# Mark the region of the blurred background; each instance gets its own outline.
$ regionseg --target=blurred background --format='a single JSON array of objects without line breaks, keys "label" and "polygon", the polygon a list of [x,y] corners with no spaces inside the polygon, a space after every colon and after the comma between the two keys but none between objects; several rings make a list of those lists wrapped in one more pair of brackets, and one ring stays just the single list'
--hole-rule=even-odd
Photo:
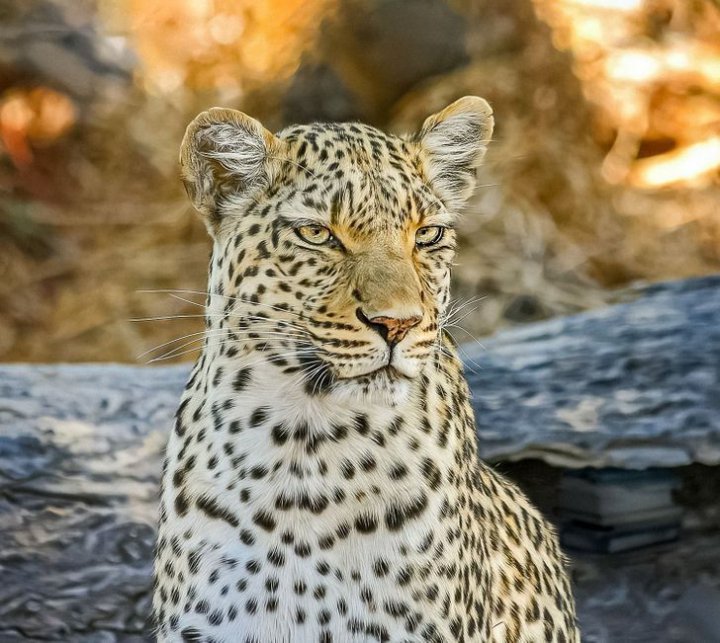
[{"label": "blurred background", "polygon": [[192,211],[178,179],[177,150],[186,124],[197,112],[217,104],[243,109],[274,131],[291,122],[359,119],[396,132],[411,132],[428,115],[466,93],[484,96],[495,107],[497,129],[475,196],[463,219],[454,293],[466,305],[459,342],[489,334],[502,327],[592,308],[617,299],[628,285],[718,272],[720,261],[720,5],[716,0],[131,0],[4,0],[0,6],[0,361],[138,361],[190,359],[199,343],[166,343],[202,328],[201,311],[210,243],[199,219]]}]

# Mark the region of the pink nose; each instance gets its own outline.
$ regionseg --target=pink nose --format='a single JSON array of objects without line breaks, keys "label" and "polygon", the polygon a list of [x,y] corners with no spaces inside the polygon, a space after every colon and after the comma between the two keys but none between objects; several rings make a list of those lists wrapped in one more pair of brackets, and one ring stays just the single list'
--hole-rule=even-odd
[{"label": "pink nose", "polygon": [[356,312],[358,319],[381,335],[389,345],[393,345],[402,341],[409,331],[420,323],[422,318],[419,316],[413,316],[401,319],[385,316],[377,316],[369,318],[358,308]]}]

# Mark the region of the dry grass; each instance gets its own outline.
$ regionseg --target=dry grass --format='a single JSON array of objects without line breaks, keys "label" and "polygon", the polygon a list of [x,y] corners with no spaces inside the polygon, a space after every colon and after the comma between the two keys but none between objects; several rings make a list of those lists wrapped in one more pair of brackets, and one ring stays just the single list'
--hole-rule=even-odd
[{"label": "dry grass", "polygon": [[[718,87],[702,83],[694,76],[669,74],[647,86],[633,85],[633,97],[644,97],[645,117],[628,120],[618,112],[618,97],[597,62],[622,50],[615,44],[591,58],[585,41],[572,32],[573,16],[558,9],[583,3],[536,3],[538,12],[552,27],[537,20],[530,2],[515,0],[495,10],[511,12],[522,27],[522,41],[514,50],[476,56],[468,67],[427,81],[404,96],[382,120],[396,130],[411,130],[428,114],[464,94],[484,94],[494,106],[498,127],[478,192],[461,224],[461,249],[455,283],[457,298],[479,300],[469,305],[458,340],[493,332],[507,325],[600,306],[614,298],[614,289],[635,281],[683,277],[716,271],[720,265],[720,227],[718,170],[652,187],[644,183],[648,163],[674,161],[665,155],[712,137],[720,130]],[[201,107],[218,102],[238,106],[264,119],[271,127],[280,126],[279,98],[305,50],[317,35],[312,15],[297,21],[297,1],[282,4],[289,36],[265,23],[272,18],[256,8],[246,26],[267,49],[261,61],[240,50],[230,61],[226,42],[197,56],[169,57],[146,53],[155,47],[164,53],[214,18],[200,15],[174,24],[169,16],[151,24],[147,15],[163,11],[163,3],[135,3],[105,17],[110,27],[128,29],[144,56],[133,83],[95,96],[70,133],[51,141],[28,140],[33,160],[27,163],[0,151],[0,359],[32,361],[133,361],[151,348],[200,330],[200,296],[141,291],[176,290],[203,291],[210,243],[201,224],[189,207],[175,174],[176,147],[186,123]],[[713,60],[712,29],[718,11],[705,3],[693,13],[687,12],[668,27]],[[630,21],[630,36],[647,39],[647,26],[681,4],[649,4]],[[474,0],[454,2],[471,20],[469,50],[479,50],[471,38],[482,26],[482,13]],[[180,86],[162,89],[166,67],[180,62]],[[655,36],[657,57],[678,38]],[[142,356],[140,362],[163,355],[174,344]],[[131,319],[186,316],[143,323]],[[225,82],[231,73],[244,80],[242,85]],[[623,47],[636,46],[628,34]],[[264,59],[268,69],[254,69]],[[316,6],[320,14],[332,5]],[[222,11],[235,12],[231,2]]]}]

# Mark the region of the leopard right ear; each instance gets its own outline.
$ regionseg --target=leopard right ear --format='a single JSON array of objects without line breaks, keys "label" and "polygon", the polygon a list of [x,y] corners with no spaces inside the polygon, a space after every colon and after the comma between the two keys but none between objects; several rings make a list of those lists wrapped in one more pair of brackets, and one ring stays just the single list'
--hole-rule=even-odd
[{"label": "leopard right ear", "polygon": [[181,179],[194,206],[204,217],[209,230],[212,234],[223,217],[224,206],[250,196],[268,186],[272,180],[273,158],[277,158],[282,142],[256,120],[239,111],[221,108],[212,108],[198,115],[188,126],[181,145],[180,156]]},{"label": "leopard right ear", "polygon": [[429,182],[435,189],[440,198],[450,210],[459,211],[471,195],[476,183],[476,171],[483,159],[493,131],[494,123],[491,106],[483,99],[475,96],[467,96],[456,101],[441,111],[427,118],[416,138],[420,145],[424,165]]}]

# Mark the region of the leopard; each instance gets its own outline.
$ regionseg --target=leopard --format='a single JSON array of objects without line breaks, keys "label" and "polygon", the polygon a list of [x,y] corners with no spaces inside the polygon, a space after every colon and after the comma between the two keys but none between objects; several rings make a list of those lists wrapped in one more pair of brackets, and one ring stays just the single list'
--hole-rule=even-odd
[{"label": "leopard", "polygon": [[427,118],[415,133],[397,136],[357,121],[292,125],[274,134],[251,116],[230,108],[212,108],[198,115],[187,128],[180,150],[181,179],[212,240],[201,351],[189,376],[168,441],[163,469],[154,568],[153,614],[157,639],[163,642],[248,643],[471,642],[578,642],[579,633],[568,567],[554,528],[517,486],[480,459],[471,397],[460,358],[446,326],[451,303],[450,278],[457,245],[456,226],[474,189],[494,127],[493,111],[484,99],[467,95]]}]

